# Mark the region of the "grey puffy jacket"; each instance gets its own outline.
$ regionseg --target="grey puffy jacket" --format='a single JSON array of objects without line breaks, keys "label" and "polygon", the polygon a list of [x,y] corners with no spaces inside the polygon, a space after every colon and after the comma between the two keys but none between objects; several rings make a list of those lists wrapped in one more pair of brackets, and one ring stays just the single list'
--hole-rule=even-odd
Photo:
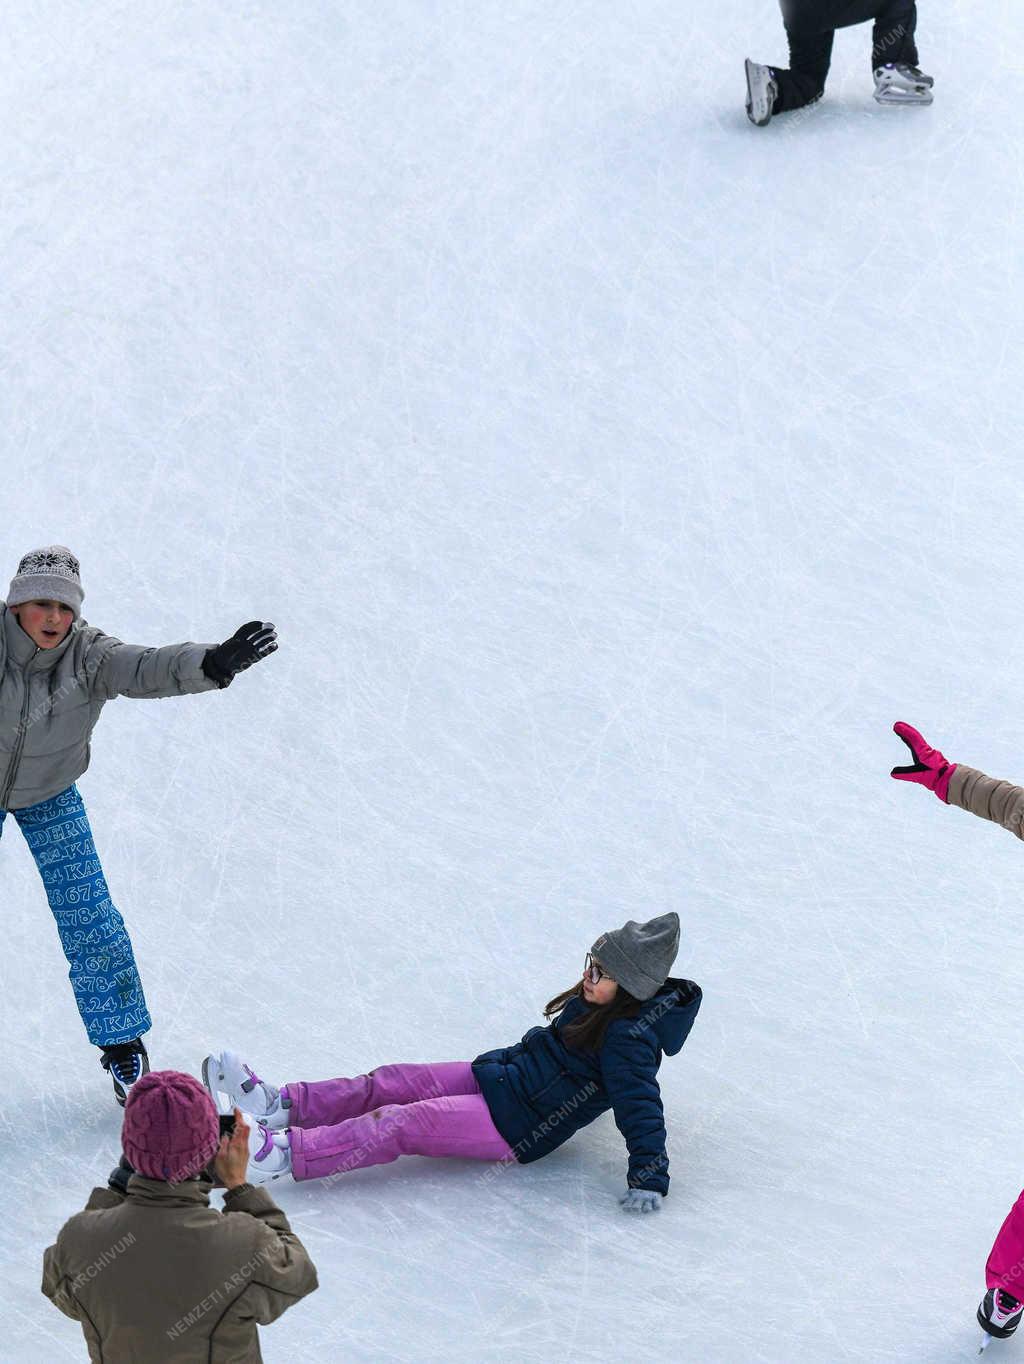
[{"label": "grey puffy jacket", "polygon": [[38,649],[5,603],[0,603],[0,810],[15,810],[41,802],[65,790],[89,767],[91,734],[104,704],[118,695],[150,700],[218,689],[203,673],[201,663],[211,644],[186,643],[155,648],[126,644],[79,619],[73,623],[66,639],[53,650]]}]

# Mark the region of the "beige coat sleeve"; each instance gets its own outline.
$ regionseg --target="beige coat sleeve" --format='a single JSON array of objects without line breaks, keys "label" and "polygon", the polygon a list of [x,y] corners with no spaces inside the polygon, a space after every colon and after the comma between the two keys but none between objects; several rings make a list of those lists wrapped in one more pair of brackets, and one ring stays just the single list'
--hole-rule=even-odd
[{"label": "beige coat sleeve", "polygon": [[[72,1290],[72,1283],[65,1268],[60,1234],[55,1243],[44,1251],[43,1274],[41,1291],[66,1315],[76,1320],[81,1320],[79,1306]],[[84,1211],[114,1207],[124,1200],[122,1195],[108,1188],[97,1187],[93,1189]]]},{"label": "beige coat sleeve", "polygon": [[60,1241],[58,1237],[58,1242],[44,1250],[42,1291],[64,1314],[75,1320],[80,1320],[78,1304],[70,1288],[70,1281],[62,1265]]},{"label": "beige coat sleeve", "polygon": [[288,1308],[318,1287],[317,1272],[304,1246],[291,1229],[284,1212],[279,1209],[265,1189],[244,1185],[225,1194],[224,1213],[229,1216],[249,1215],[260,1223],[250,1263],[244,1269],[249,1286],[245,1303],[259,1324],[267,1324],[277,1319]]},{"label": "beige coat sleeve", "polygon": [[948,804],[959,806],[981,817],[999,824],[1024,841],[1024,788],[1002,780],[994,779],[975,769],[959,764],[951,778],[948,791]]}]

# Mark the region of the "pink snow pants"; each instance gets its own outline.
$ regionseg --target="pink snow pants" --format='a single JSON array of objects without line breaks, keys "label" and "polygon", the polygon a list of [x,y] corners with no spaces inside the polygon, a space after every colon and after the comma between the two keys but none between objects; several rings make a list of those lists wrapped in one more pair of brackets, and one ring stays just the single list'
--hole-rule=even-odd
[{"label": "pink snow pants", "polygon": [[468,1061],[424,1065],[400,1064],[380,1067],[366,1075],[318,1082],[288,1083],[281,1096],[291,1100],[290,1144],[294,1179],[307,1180],[396,1160],[401,1154],[511,1162],[515,1154],[497,1131]]},{"label": "pink snow pants", "polygon": [[1008,1214],[997,1236],[986,1265],[986,1287],[1004,1289],[1018,1300],[1024,1300],[1024,1192],[1022,1192]]}]

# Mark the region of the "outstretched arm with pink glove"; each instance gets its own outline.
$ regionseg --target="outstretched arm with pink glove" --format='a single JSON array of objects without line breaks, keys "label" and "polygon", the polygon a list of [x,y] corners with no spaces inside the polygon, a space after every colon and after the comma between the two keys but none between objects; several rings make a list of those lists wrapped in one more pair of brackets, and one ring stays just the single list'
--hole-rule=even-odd
[{"label": "outstretched arm with pink glove", "polygon": [[1005,781],[991,778],[979,771],[961,764],[949,762],[942,753],[931,747],[917,730],[904,722],[894,724],[894,731],[907,746],[914,761],[910,765],[894,767],[891,771],[893,779],[919,784],[934,792],[945,803],[959,806],[981,817],[999,824],[1024,841],[1024,788]]}]

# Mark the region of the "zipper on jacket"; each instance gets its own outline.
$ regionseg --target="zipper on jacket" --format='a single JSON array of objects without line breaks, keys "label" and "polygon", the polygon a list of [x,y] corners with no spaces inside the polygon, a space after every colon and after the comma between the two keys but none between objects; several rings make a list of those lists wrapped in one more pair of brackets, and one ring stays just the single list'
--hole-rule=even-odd
[{"label": "zipper on jacket", "polygon": [[24,686],[25,694],[23,703],[17,743],[9,764],[2,795],[0,795],[0,808],[6,810],[21,758],[26,736],[25,723],[27,719],[31,696],[28,675],[28,671],[39,652],[38,646],[31,658],[23,668]]}]

